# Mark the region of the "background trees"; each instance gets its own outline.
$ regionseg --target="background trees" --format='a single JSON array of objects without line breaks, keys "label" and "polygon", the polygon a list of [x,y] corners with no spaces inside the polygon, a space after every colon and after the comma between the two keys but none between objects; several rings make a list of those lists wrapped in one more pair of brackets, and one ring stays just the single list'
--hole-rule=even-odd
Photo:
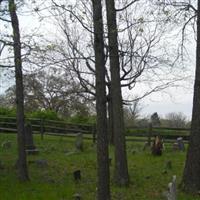
[{"label": "background trees", "polygon": [[[75,82],[70,77],[66,72],[61,72],[55,68],[49,68],[48,71],[42,70],[34,73],[24,74],[24,92],[25,112],[31,112],[39,110],[51,110],[55,112],[59,115],[63,117],[69,117],[75,115],[79,115],[86,116],[93,111],[93,107],[92,102],[82,95],[82,88]],[[8,88],[4,95],[1,96],[0,105],[2,106],[6,104],[14,107],[15,99],[15,85],[9,88]]]},{"label": "background trees", "polygon": [[187,122],[187,118],[184,114],[179,112],[180,113],[168,113],[165,117],[165,122],[163,122],[167,125],[166,126],[170,127],[179,128],[183,128],[187,126],[188,125]]}]

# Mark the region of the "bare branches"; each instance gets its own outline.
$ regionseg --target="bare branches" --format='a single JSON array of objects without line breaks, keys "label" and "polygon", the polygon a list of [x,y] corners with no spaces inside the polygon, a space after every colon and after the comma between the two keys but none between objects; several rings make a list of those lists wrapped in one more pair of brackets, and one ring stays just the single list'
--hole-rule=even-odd
[{"label": "bare branches", "polygon": [[53,4],[57,7],[63,9],[63,10],[69,12],[77,21],[78,19],[78,21],[82,26],[82,27],[88,31],[88,32],[93,33],[93,31],[88,28],[86,24],[82,21],[80,17],[74,13],[71,9],[66,8],[64,5],[60,5],[58,4],[53,0],[52,0]]},{"label": "bare branches", "polygon": [[187,11],[189,11],[191,8],[196,14],[197,10],[191,3],[189,3],[182,1],[180,2],[168,0],[168,1],[163,0],[165,1],[162,1],[158,3],[159,5],[170,6],[177,7],[175,8],[181,9]]},{"label": "bare branches", "polygon": [[122,8],[116,9],[114,9],[118,12],[122,11],[126,9],[132,5],[136,2],[140,0],[132,0],[132,1]]},{"label": "bare branches", "polygon": [[7,19],[0,17],[1,22],[2,21],[11,23],[11,21]]},{"label": "bare branches", "polygon": [[12,65],[1,65],[0,63],[0,68],[14,68],[16,66]]}]

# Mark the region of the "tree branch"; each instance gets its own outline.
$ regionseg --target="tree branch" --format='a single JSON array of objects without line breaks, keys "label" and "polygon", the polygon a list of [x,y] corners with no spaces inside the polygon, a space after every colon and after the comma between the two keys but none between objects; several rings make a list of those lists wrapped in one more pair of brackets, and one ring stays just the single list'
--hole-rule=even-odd
[{"label": "tree branch", "polygon": [[126,9],[133,4],[138,1],[140,0],[134,0],[132,1],[124,7],[123,8],[115,9],[117,12],[122,11]]}]

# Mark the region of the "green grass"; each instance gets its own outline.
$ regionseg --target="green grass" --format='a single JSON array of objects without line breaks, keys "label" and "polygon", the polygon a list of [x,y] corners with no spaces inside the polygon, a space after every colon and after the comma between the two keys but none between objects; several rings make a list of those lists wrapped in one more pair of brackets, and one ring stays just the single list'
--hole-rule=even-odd
[{"label": "green grass", "polygon": [[[39,159],[44,159],[48,161],[48,167],[44,168],[40,168],[34,163],[29,164],[29,170],[31,181],[26,183],[20,183],[17,178],[16,172],[14,165],[17,157],[16,136],[9,134],[0,134],[0,144],[4,141],[8,140],[12,142],[12,149],[3,149],[0,146],[0,159],[5,167],[6,168],[0,171],[0,200],[74,200],[73,195],[79,192],[84,200],[94,200],[96,197],[96,150],[91,140],[85,140],[84,146],[85,146],[84,152],[75,152],[74,143],[74,139],[65,137],[46,136],[42,142],[38,134],[35,137],[35,143],[40,152],[38,155],[28,156],[28,161],[33,161]],[[128,188],[120,188],[115,185],[112,180],[113,170],[113,160],[111,167],[111,180],[112,200],[163,200],[162,192],[166,190],[168,182],[170,182],[174,174],[177,174],[178,183],[180,182],[185,158],[185,153],[179,152],[173,152],[170,145],[166,145],[166,149],[161,157],[152,156],[150,152],[146,151],[142,151],[143,143],[129,142],[127,144],[128,161],[131,183]],[[178,191],[178,200],[200,200],[200,197],[196,196],[191,196]],[[77,169],[80,169],[83,177],[79,183],[74,183],[72,172]],[[165,168],[165,164],[168,160],[172,160],[172,169],[163,174]],[[110,149],[110,155],[113,159],[113,146]],[[67,154],[70,152],[74,152],[74,154]]]}]

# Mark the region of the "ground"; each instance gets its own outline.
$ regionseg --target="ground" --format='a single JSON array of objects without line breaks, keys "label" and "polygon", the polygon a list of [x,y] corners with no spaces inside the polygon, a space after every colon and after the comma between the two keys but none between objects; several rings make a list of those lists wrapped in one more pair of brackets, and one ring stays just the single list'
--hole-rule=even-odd
[{"label": "ground", "polygon": [[[16,136],[13,134],[4,134],[0,133],[0,144],[6,141],[11,141],[11,148],[3,148],[0,145],[0,160],[5,169],[0,169],[0,200],[71,200],[76,199],[72,196],[77,193],[81,195],[82,199],[87,200],[94,200],[96,196],[96,147],[93,145],[91,140],[84,140],[84,152],[75,152],[74,139],[72,138],[57,136],[45,136],[43,141],[40,138],[38,134],[34,136],[35,143],[40,152],[38,155],[28,156],[29,166],[29,172],[31,181],[26,183],[19,183],[17,177],[14,165],[17,157]],[[151,155],[150,151],[143,151],[143,143],[135,142],[128,142],[127,147],[129,171],[131,182],[130,186],[127,188],[120,188],[113,184],[112,178],[113,172],[113,159],[110,167],[111,171],[111,180],[112,200],[163,200],[163,193],[167,188],[168,183],[171,181],[173,175],[177,175],[177,184],[180,184],[184,164],[185,156],[185,152],[173,152],[171,145],[166,145],[166,149],[161,157],[156,157]],[[178,200],[200,200],[200,196],[191,196],[178,191]],[[73,172],[76,170],[81,170],[81,181],[77,182],[74,181]],[[47,165],[41,166],[35,163],[35,160],[45,160]],[[166,162],[171,161],[172,165],[171,169],[166,169]],[[110,157],[113,158],[113,146],[110,149]]]}]

